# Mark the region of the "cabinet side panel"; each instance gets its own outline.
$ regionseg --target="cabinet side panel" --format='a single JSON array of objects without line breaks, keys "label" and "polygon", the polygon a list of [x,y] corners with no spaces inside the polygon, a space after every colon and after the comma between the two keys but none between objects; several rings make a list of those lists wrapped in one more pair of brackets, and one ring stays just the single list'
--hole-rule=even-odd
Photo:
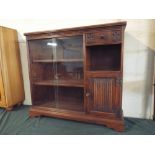
[{"label": "cabinet side panel", "polygon": [[11,29],[2,27],[2,31],[3,35],[2,44],[2,52],[3,58],[2,56],[3,62],[3,66],[2,71],[4,79],[4,85],[6,97],[6,99],[9,107],[24,100],[24,93],[23,82],[21,66],[20,55],[18,41],[17,33],[16,30]]},{"label": "cabinet side panel", "polygon": [[5,95],[3,82],[2,67],[2,49],[1,45],[2,41],[2,29],[0,26],[0,107],[7,107],[7,103],[5,101]]},{"label": "cabinet side panel", "polygon": [[0,67],[0,107],[7,107],[7,103],[5,101],[5,96],[3,84],[2,72],[1,71],[1,65]]}]

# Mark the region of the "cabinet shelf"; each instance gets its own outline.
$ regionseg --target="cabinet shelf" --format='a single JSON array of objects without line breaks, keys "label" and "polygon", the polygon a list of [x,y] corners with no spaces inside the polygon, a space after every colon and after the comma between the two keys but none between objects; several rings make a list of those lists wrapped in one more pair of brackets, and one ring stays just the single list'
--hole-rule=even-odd
[{"label": "cabinet shelf", "polygon": [[87,70],[92,71],[120,71],[121,69],[121,49],[122,45],[120,44],[115,45],[111,44],[112,45],[97,45],[89,47],[87,47],[87,53],[88,61],[90,65],[88,67],[87,65]]},{"label": "cabinet shelf", "polygon": [[86,71],[85,74],[86,72],[86,76],[93,77],[118,77],[122,75],[122,72],[120,71]]},{"label": "cabinet shelf", "polygon": [[55,60],[49,59],[43,59],[39,60],[33,60],[34,63],[47,63],[60,62],[83,62],[83,59],[59,59]]},{"label": "cabinet shelf", "polygon": [[34,85],[49,86],[56,86],[71,87],[84,87],[84,81],[82,80],[45,80],[47,81],[43,81],[35,82]]},{"label": "cabinet shelf", "polygon": [[67,110],[76,111],[82,111],[80,112],[84,111],[84,109],[83,102],[81,102],[73,101],[75,102],[71,101],[62,101],[54,102],[50,101],[52,102],[47,101],[49,102],[44,102],[36,103],[36,105],[41,105],[38,107],[47,108],[45,107],[52,108],[54,109],[52,110],[57,109],[61,109],[65,110],[63,109]]}]

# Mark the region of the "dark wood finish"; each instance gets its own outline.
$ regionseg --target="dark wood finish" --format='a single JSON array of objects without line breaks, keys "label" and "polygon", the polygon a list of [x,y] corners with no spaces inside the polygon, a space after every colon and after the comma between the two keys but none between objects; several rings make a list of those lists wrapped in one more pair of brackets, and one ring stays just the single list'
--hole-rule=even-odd
[{"label": "dark wood finish", "polygon": [[116,87],[115,84],[116,83],[115,78],[90,78],[89,81],[89,89],[87,93],[88,101],[88,108],[91,113],[96,112],[108,112],[112,113],[115,112],[116,107],[115,106]]},{"label": "dark wood finish", "polygon": [[54,102],[48,102],[43,104],[39,103],[38,102],[39,106],[39,107],[48,108],[52,108],[61,109],[65,110],[63,109],[74,111],[79,111],[83,112],[84,110],[83,106],[83,102],[76,101],[72,102],[74,101],[67,101],[61,100],[58,105],[57,103],[53,101]]},{"label": "dark wood finish", "polygon": [[46,81],[41,81],[33,83],[36,85],[53,86],[57,86],[70,87],[84,87],[84,83],[83,80],[48,80]]},{"label": "dark wood finish", "polygon": [[47,63],[60,62],[83,62],[83,59],[62,59],[56,60],[52,60],[48,59],[50,60],[46,60],[42,59],[44,60],[33,60],[33,62],[40,63]]},{"label": "dark wood finish", "polygon": [[112,44],[116,44],[121,43],[122,39],[121,30],[102,30],[97,32],[91,33],[86,34],[86,43],[87,47],[89,45],[103,45]]},{"label": "dark wood finish", "polygon": [[105,30],[121,30],[122,33],[122,28],[124,29],[126,25],[126,24],[125,20],[124,22],[111,23],[105,24],[95,25],[80,27],[72,28],[60,29],[47,31],[31,32],[23,34],[27,37],[27,40],[39,39],[46,38],[57,37],[70,36],[81,35],[89,33],[101,31],[102,30],[103,32],[103,28]]},{"label": "dark wood finish", "polygon": [[106,117],[100,117],[93,115],[87,114],[84,112],[80,112],[67,110],[63,110],[55,108],[47,108],[39,106],[35,106],[30,109],[30,115],[31,117],[42,116],[46,116],[53,117],[57,118],[66,119],[77,121],[80,121],[89,123],[93,123],[108,126],[106,127],[111,128],[119,132],[125,131],[124,130],[124,121],[123,117],[119,119],[116,118],[118,117],[112,118],[108,116]]},{"label": "dark wood finish", "polygon": [[86,76],[91,77],[120,77],[122,73],[121,71],[87,71],[85,72]]},{"label": "dark wood finish", "polygon": [[[122,90],[123,68],[123,55],[124,33],[126,22],[114,23],[74,28],[40,32],[25,33],[26,39],[27,37],[28,48],[29,68],[31,84],[31,93],[33,106],[30,110],[30,116],[48,116],[79,121],[80,121],[105,125],[118,131],[124,131],[124,123],[122,109]],[[46,45],[53,45],[57,47],[51,47]]]},{"label": "dark wood finish", "polygon": [[87,69],[87,70],[94,71],[119,71],[121,67],[121,44],[117,44],[119,45],[109,45],[107,46],[103,45],[97,46],[93,46],[87,47],[87,55],[89,55],[90,63],[90,64]]}]

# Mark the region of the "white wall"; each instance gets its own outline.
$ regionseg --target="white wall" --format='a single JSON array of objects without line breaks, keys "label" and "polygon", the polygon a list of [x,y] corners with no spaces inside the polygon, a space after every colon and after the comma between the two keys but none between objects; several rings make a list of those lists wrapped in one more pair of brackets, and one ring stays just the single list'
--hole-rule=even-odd
[{"label": "white wall", "polygon": [[[154,58],[155,42],[155,20],[127,20],[127,25],[125,33],[124,61],[124,74],[123,97],[123,110],[125,116],[145,118],[152,118],[153,110],[153,97],[152,93],[153,71]],[[97,24],[101,24],[106,22],[121,21],[119,20],[71,20],[73,21],[59,20],[0,20],[0,25],[7,26],[18,30],[20,50],[21,54],[22,65],[24,80],[26,98],[24,102],[26,104],[31,104],[29,80],[28,72],[27,55],[25,39],[23,35],[24,32],[27,32],[43,30],[50,30],[54,29],[71,27]]]},{"label": "white wall", "polygon": [[123,104],[124,114],[127,116],[145,118],[152,118],[153,112],[153,92],[152,88],[153,78],[154,60],[155,44],[155,20],[128,20],[128,23],[125,34],[124,59],[124,83],[123,100]]}]

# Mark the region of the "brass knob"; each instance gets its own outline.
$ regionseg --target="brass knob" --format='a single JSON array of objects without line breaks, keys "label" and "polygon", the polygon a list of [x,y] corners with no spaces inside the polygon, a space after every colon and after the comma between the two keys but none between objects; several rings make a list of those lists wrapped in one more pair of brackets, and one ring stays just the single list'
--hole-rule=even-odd
[{"label": "brass knob", "polygon": [[90,93],[86,93],[86,97],[89,97],[90,95]]}]

